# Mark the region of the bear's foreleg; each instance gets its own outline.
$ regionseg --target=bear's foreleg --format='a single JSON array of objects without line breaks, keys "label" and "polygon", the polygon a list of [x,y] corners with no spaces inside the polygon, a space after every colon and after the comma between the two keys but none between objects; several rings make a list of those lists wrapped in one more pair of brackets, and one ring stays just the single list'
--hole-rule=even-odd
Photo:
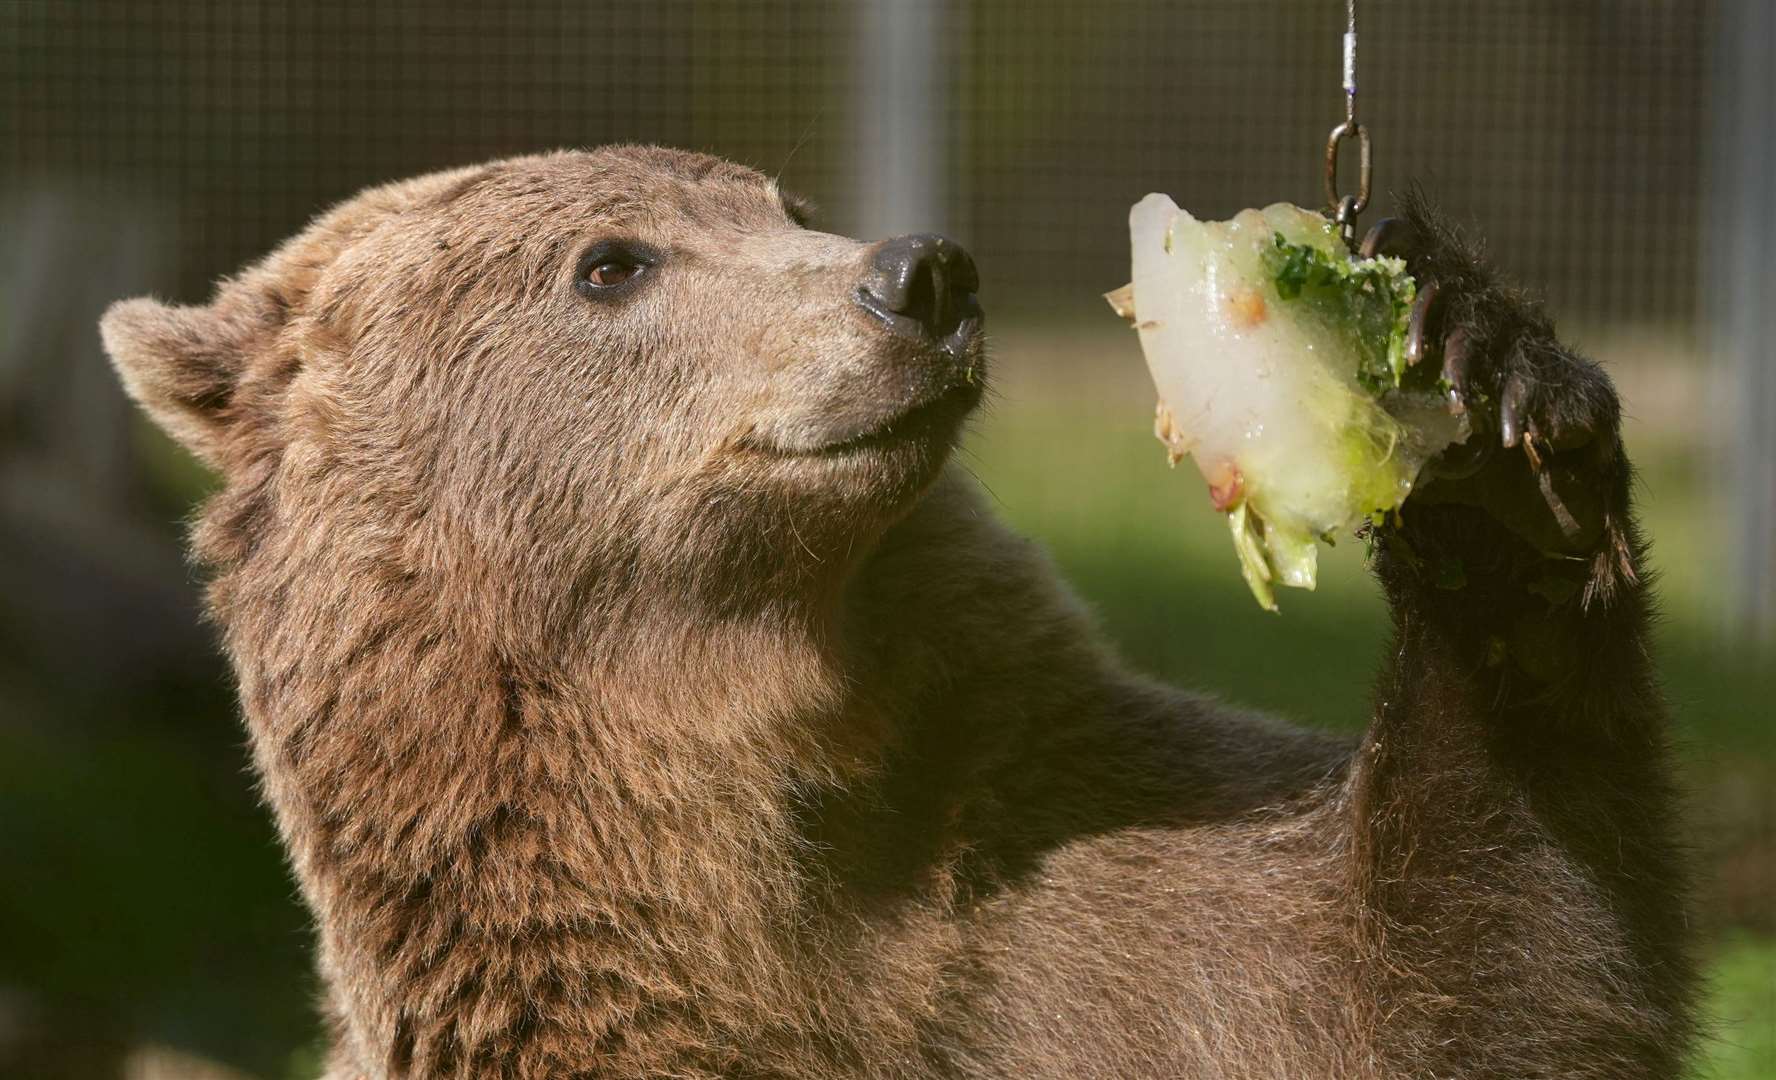
[{"label": "bear's foreleg", "polygon": [[1661,699],[1649,657],[1647,572],[1632,513],[1631,470],[1621,444],[1618,397],[1603,370],[1562,346],[1539,308],[1503,284],[1414,198],[1404,218],[1378,226],[1365,245],[1407,256],[1425,301],[1415,315],[1425,363],[1437,364],[1445,392],[1474,421],[1474,436],[1432,464],[1437,473],[1370,542],[1395,626],[1371,722],[1347,786],[1357,964],[1378,1045],[1388,1062],[1424,1076],[1673,1076],[1688,1043],[1693,976],[1686,954],[1685,888]]}]

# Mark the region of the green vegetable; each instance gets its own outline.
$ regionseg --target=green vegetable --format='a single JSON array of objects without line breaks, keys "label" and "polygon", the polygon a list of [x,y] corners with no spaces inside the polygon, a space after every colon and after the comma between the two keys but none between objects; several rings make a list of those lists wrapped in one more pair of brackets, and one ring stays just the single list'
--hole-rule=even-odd
[{"label": "green vegetable", "polygon": [[1282,301],[1298,301],[1305,310],[1345,342],[1358,361],[1356,371],[1359,384],[1375,398],[1400,386],[1407,371],[1405,349],[1410,312],[1417,288],[1401,259],[1388,257],[1355,260],[1342,251],[1310,243],[1293,242],[1277,231],[1262,260]]}]

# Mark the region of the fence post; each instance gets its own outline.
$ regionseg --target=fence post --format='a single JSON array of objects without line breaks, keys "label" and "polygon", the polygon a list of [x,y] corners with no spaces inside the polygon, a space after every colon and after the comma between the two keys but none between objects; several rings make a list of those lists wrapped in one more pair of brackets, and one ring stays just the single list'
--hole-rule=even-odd
[{"label": "fence post", "polygon": [[952,81],[947,68],[949,52],[944,36],[946,20],[943,0],[864,0],[859,6],[855,45],[859,73],[853,121],[858,141],[854,190],[857,235],[871,239],[912,232],[943,231],[947,196],[945,177],[948,169],[947,106]]},{"label": "fence post", "polygon": [[1776,7],[1767,0],[1719,0],[1714,40],[1710,174],[1702,205],[1707,219],[1700,262],[1708,340],[1722,391],[1716,398],[1726,436],[1718,492],[1721,520],[1730,532],[1729,575],[1719,580],[1726,634],[1731,640],[1776,641],[1776,363],[1776,203],[1776,126],[1770,121],[1770,104],[1776,100]]}]

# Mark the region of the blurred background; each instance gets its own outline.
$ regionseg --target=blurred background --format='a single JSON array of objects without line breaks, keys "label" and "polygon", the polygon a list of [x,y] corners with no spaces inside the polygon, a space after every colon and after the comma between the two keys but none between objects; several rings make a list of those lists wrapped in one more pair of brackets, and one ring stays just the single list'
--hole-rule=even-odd
[{"label": "blurred background", "polygon": [[[103,358],[94,325],[108,301],[145,292],[187,302],[361,186],[499,155],[625,139],[701,148],[751,163],[815,199],[825,228],[864,236],[940,228],[962,240],[981,262],[999,389],[962,455],[1011,521],[1049,547],[1125,651],[1142,668],[1332,728],[1361,726],[1384,616],[1352,544],[1339,548],[1317,594],[1288,593],[1280,618],[1257,610],[1195,480],[1168,472],[1149,430],[1152,398],[1134,339],[1098,297],[1126,280],[1126,207],[1152,189],[1209,218],[1280,199],[1319,206],[1325,133],[1342,117],[1340,0],[856,0],[656,0],[650,3],[44,2],[0,3],[0,1077],[312,1077],[317,1067],[309,932],[248,771],[228,674],[197,611],[198,576],[180,557],[182,523],[213,481],[127,407]],[[1567,340],[1609,364],[1623,391],[1664,600],[1658,641],[1690,792],[1714,1026],[1697,1077],[1776,1077],[1776,377],[1768,343],[1776,338],[1775,4],[1752,0],[1361,0],[1361,115],[1373,133],[1379,190],[1421,181],[1448,213],[1484,235],[1497,261],[1549,299]]]}]

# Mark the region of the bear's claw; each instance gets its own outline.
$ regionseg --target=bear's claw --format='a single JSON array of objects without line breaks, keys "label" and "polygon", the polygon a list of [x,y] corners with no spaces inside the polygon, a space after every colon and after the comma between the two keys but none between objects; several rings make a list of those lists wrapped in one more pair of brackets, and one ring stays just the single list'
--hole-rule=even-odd
[{"label": "bear's claw", "polygon": [[[1361,256],[1389,255],[1402,258],[1421,285],[1408,321],[1407,360],[1412,366],[1436,356],[1451,410],[1468,413],[1476,434],[1433,460],[1425,493],[1429,501],[1475,504],[1544,553],[1565,558],[1609,552],[1621,563],[1626,540],[1616,534],[1626,517],[1614,478],[1626,470],[1619,439],[1619,409],[1613,385],[1599,367],[1559,347],[1546,320],[1530,301],[1494,283],[1490,272],[1447,230],[1433,224],[1415,199],[1407,217],[1384,219],[1369,230],[1358,249]],[[1521,458],[1498,455],[1497,449],[1522,449]]]}]

